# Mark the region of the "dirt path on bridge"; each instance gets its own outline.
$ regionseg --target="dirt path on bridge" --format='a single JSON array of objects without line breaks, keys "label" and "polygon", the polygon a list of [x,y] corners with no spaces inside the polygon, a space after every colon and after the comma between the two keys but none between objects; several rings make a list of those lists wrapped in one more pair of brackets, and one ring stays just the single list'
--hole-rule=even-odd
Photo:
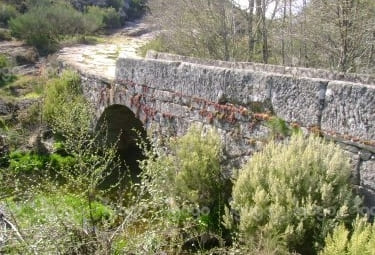
[{"label": "dirt path on bridge", "polygon": [[148,41],[152,39],[157,33],[153,32],[150,24],[142,21],[137,21],[135,22],[128,22],[127,26],[113,33],[112,35],[99,37],[100,43],[92,45],[77,45],[70,47],[65,47],[57,53],[58,57],[58,61],[63,63],[85,73],[91,74],[111,80],[115,79],[115,74],[116,60],[120,57],[137,57],[137,50]]}]

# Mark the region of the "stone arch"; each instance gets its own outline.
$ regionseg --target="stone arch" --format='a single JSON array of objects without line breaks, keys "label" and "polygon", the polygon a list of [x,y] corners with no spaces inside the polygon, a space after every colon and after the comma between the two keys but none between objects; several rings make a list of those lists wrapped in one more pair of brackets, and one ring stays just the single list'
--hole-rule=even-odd
[{"label": "stone arch", "polygon": [[142,123],[128,107],[118,104],[117,104],[106,107],[98,120],[96,128],[102,135],[106,143],[113,144],[117,142],[117,147],[120,158],[124,161],[131,171],[131,175],[135,177],[140,173],[137,160],[143,159],[142,151],[138,147],[136,143],[140,133],[142,138],[146,138],[146,131]]}]

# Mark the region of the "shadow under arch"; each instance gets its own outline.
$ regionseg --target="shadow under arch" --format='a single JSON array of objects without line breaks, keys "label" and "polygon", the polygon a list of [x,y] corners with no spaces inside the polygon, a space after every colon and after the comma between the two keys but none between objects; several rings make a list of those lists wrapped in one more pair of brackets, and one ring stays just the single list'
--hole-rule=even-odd
[{"label": "shadow under arch", "polygon": [[[99,119],[96,126],[96,130],[100,132],[101,136],[101,141],[109,144],[113,144],[117,142],[117,151],[122,161],[124,161],[129,168],[132,179],[135,180],[140,172],[139,166],[137,161],[144,159],[141,149],[136,145],[138,138],[146,139],[146,132],[142,123],[129,108],[123,105],[113,105],[106,108]],[[116,176],[111,176],[110,180],[115,181]]]}]

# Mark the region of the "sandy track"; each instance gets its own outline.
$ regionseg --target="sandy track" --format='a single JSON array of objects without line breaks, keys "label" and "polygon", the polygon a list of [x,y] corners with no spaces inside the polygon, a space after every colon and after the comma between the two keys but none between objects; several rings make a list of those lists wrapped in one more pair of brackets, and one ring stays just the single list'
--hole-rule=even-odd
[{"label": "sandy track", "polygon": [[125,27],[108,36],[104,36],[99,39],[103,42],[93,45],[77,45],[70,47],[66,47],[62,49],[57,53],[59,62],[85,73],[92,74],[110,80],[114,80],[115,74],[116,60],[120,57],[137,57],[137,49],[154,37],[155,32],[151,32],[150,26],[148,24],[141,22],[130,23]]}]

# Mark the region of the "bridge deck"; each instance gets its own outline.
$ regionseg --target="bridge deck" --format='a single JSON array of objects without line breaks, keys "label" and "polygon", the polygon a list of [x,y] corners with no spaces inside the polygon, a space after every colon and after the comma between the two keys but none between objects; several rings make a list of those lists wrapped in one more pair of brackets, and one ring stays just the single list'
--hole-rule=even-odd
[{"label": "bridge deck", "polygon": [[66,47],[59,51],[57,60],[67,66],[69,66],[82,73],[96,76],[108,80],[115,80],[116,59],[124,57],[137,57],[137,49],[143,45],[154,36],[154,33],[149,32],[148,25],[144,23],[130,23],[129,25],[110,36],[99,38],[102,42],[92,45],[78,45],[71,47]]}]

